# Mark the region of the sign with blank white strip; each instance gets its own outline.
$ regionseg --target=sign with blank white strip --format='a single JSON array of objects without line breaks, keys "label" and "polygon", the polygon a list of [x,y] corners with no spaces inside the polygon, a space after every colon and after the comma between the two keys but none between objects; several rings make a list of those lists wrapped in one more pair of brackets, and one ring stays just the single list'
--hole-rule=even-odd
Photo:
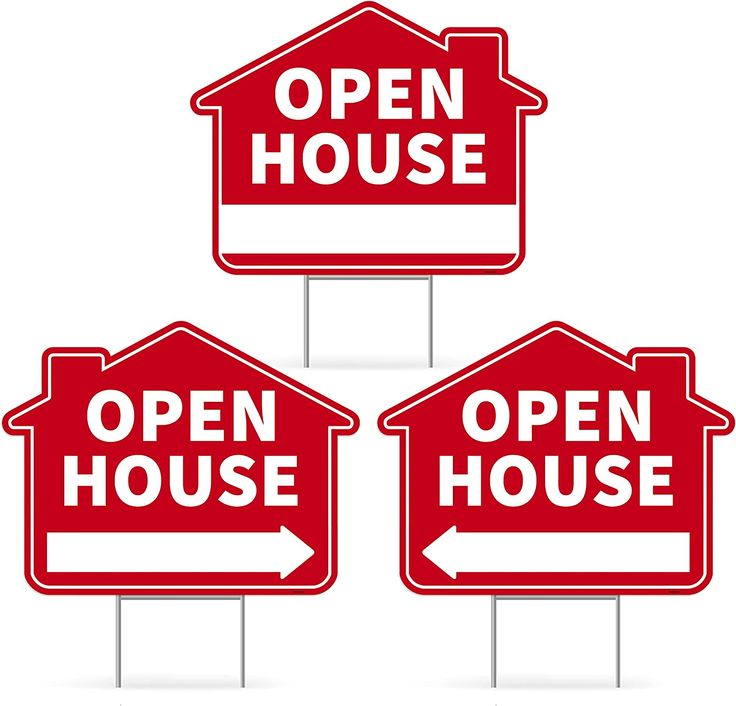
[{"label": "sign with blank white strip", "polygon": [[520,265],[525,254],[526,117],[545,111],[545,95],[509,73],[508,36],[500,27],[454,28],[435,33],[373,2],[362,3],[195,92],[191,102],[194,112],[212,119],[212,216],[213,256],[222,269],[234,274],[328,274],[357,275],[494,274],[508,273]]}]

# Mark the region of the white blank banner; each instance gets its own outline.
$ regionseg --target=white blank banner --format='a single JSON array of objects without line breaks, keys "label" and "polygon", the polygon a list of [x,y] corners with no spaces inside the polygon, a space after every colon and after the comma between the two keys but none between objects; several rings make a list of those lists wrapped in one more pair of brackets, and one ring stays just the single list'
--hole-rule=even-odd
[{"label": "white blank banner", "polygon": [[221,253],[479,253],[514,254],[519,251],[519,208],[515,205],[327,205],[222,205],[219,214],[219,247]]}]

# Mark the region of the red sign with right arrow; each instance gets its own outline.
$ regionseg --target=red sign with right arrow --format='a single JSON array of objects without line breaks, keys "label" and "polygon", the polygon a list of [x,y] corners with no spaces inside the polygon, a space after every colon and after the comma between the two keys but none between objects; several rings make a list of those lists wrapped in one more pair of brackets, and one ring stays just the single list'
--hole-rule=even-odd
[{"label": "red sign with right arrow", "polygon": [[378,423],[383,433],[399,435],[401,452],[401,576],[408,588],[419,593],[540,594],[627,594],[696,593],[706,586],[712,574],[712,443],[714,435],[729,433],[733,427],[732,415],[695,394],[694,353],[682,348],[636,349],[624,356],[563,323],[550,323],[383,413]]},{"label": "red sign with right arrow", "polygon": [[333,585],[337,570],[337,439],[358,429],[358,419],[352,412],[187,322],[176,322],[114,355],[101,348],[54,348],[43,356],[43,393],[5,415],[4,424],[7,432],[24,436],[26,445],[25,569],[28,583],[39,592],[60,594],[237,595],[256,593],[321,593]]}]

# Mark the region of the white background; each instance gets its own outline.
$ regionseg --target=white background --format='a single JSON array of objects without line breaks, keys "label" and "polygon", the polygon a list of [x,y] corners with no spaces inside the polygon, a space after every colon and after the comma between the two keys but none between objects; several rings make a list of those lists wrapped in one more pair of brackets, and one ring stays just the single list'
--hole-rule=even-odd
[{"label": "white background", "polygon": [[2,435],[0,531],[0,700],[10,703],[101,704],[191,703],[326,704],[393,702],[452,704],[726,703],[732,686],[734,624],[736,447],[730,437],[715,440],[715,578],[707,591],[694,597],[623,599],[623,690],[613,691],[613,605],[608,603],[500,603],[499,690],[489,690],[489,598],[416,597],[398,579],[398,462],[396,441],[379,435],[374,418],[385,408],[552,319],[561,319],[623,352],[634,346],[690,346],[696,351],[699,394],[736,411],[733,353],[734,50],[729,2],[393,2],[390,7],[433,31],[449,26],[499,25],[510,33],[510,71],[548,94],[548,112],[528,120],[528,258],[520,270],[505,277],[436,280],[436,369],[425,369],[426,299],[422,283],[318,283],[313,286],[312,370],[301,369],[301,279],[234,276],[219,271],[210,256],[210,121],[189,111],[191,92],[349,7],[346,2],[67,2],[4,3],[0,19],[0,204],[2,324],[0,408],[4,411],[40,392],[41,354],[47,346],[92,345],[115,352],[176,319],[188,320],[354,409],[363,420],[359,434],[340,443],[340,576],[333,589],[319,597],[247,598],[247,694],[237,690],[237,603],[124,603],[124,690],[114,691],[114,599],[41,596],[25,585],[22,569],[22,440]]}]

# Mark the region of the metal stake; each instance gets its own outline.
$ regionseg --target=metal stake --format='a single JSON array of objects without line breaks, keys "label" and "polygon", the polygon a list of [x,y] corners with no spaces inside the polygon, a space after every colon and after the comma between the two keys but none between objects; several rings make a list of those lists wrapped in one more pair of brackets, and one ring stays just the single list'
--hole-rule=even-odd
[{"label": "metal stake", "polygon": [[347,276],[305,275],[303,282],[303,364],[304,368],[310,368],[310,310],[309,289],[310,281],[343,280],[355,281],[360,280],[391,280],[395,281],[408,280],[428,280],[428,367],[433,368],[433,276]]},{"label": "metal stake", "polygon": [[245,600],[243,595],[240,598],[240,687],[245,689]]},{"label": "metal stake", "polygon": [[491,598],[491,688],[497,688],[497,656],[496,645],[497,625],[496,602],[496,595],[492,595]]},{"label": "metal stake", "polygon": [[304,301],[304,319],[303,344],[304,348],[303,353],[303,358],[304,368],[309,368],[309,317],[309,275],[304,276],[304,293],[303,297]]},{"label": "metal stake", "polygon": [[620,595],[615,596],[616,620],[616,688],[621,688],[621,638],[620,610],[621,599]]},{"label": "metal stake", "polygon": [[621,644],[620,605],[620,595],[612,596],[599,596],[555,595],[551,596],[529,595],[521,595],[517,596],[505,595],[501,596],[491,595],[491,683],[492,689],[497,687],[497,623],[496,604],[497,600],[613,600],[615,604],[615,688],[621,688]]},{"label": "metal stake", "polygon": [[153,600],[238,600],[240,604],[240,686],[245,688],[245,619],[244,596],[237,596],[227,595],[221,596],[215,595],[211,596],[189,595],[132,595],[126,596],[116,595],[116,651],[115,684],[116,688],[121,688],[121,664],[121,606],[123,600],[142,600],[146,601]]},{"label": "metal stake", "polygon": [[428,278],[428,367],[433,369],[433,277],[431,274]]},{"label": "metal stake", "polygon": [[116,595],[116,631],[115,654],[116,663],[115,666],[115,688],[121,688],[121,602],[121,595]]}]

